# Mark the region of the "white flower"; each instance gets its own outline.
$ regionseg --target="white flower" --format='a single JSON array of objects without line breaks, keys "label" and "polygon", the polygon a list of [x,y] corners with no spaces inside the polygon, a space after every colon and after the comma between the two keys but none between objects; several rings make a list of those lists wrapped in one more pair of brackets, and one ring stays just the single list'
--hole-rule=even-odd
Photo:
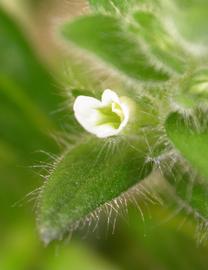
[{"label": "white flower", "polygon": [[129,119],[129,109],[128,105],[124,101],[124,99],[118,97],[118,95],[113,91],[107,88],[102,95],[101,101],[95,98],[87,96],[78,96],[75,101],[73,107],[75,116],[80,125],[84,127],[87,131],[95,135],[100,138],[103,138],[111,136],[116,135],[122,131],[126,125]]}]

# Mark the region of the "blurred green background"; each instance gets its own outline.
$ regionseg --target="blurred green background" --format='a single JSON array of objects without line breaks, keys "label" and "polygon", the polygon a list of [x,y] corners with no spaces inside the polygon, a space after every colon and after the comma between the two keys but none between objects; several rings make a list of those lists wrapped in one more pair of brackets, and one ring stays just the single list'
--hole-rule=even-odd
[{"label": "blurred green background", "polygon": [[31,0],[0,0],[0,209],[0,270],[7,270],[101,270],[135,270],[139,269],[162,270],[169,269],[176,270],[207,269],[208,257],[208,248],[206,244],[196,245],[197,224],[185,214],[174,214],[173,210],[157,205],[143,206],[144,221],[135,207],[130,206],[128,215],[124,218],[118,216],[115,232],[107,226],[105,221],[99,226],[99,230],[86,236],[87,230],[74,234],[71,240],[56,242],[45,248],[40,240],[36,229],[35,212],[35,200],[38,194],[38,189],[43,183],[42,175],[49,169],[47,164],[53,161],[53,157],[61,153],[62,148],[55,138],[73,131],[73,122],[67,95],[67,82],[71,79],[63,74],[65,65],[70,60],[70,53],[66,52],[56,34],[56,27],[66,18],[71,18],[86,12],[87,8],[85,1]]}]

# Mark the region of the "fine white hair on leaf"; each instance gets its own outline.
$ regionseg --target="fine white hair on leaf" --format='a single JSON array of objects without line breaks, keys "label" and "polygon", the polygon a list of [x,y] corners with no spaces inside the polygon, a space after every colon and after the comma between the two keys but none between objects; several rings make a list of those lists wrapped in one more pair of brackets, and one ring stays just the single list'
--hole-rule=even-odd
[{"label": "fine white hair on leaf", "polygon": [[[178,181],[173,171],[176,165],[181,170],[181,174],[185,174],[188,176],[188,180],[187,184],[185,197],[179,196],[176,191],[171,184],[165,181],[165,192],[161,197],[167,202],[167,206],[171,208],[171,210],[173,206],[175,210],[172,210],[170,215],[166,219],[161,222],[166,223],[173,219],[173,218],[181,213],[183,213],[184,218],[179,222],[178,229],[180,229],[189,219],[194,219],[195,223],[195,236],[196,240],[199,245],[203,244],[207,241],[208,237],[208,219],[202,214],[198,208],[190,204],[193,195],[195,182],[198,181],[207,189],[206,184],[203,179],[199,176],[197,171],[192,168],[184,158],[182,158],[180,154],[173,150],[167,154],[167,159],[163,160],[161,166],[164,177],[169,174],[175,182]],[[164,199],[164,194],[166,195]]]},{"label": "fine white hair on leaf", "polygon": [[[105,234],[107,235],[110,233],[114,234],[116,229],[116,225],[119,218],[125,222],[126,222],[128,218],[128,208],[131,204],[137,209],[140,217],[144,224],[145,218],[143,212],[142,206],[140,206],[141,201],[146,208],[148,204],[159,204],[159,205],[163,204],[162,200],[159,195],[150,184],[146,184],[144,180],[142,183],[140,183],[131,188],[127,191],[123,193],[118,197],[109,202],[105,203],[93,211],[83,218],[75,222],[69,226],[67,231],[71,234],[76,231],[83,232],[83,238],[86,238],[89,234],[93,233],[97,233],[99,237],[99,230],[105,223]],[[157,177],[158,173],[153,174],[153,178]],[[103,232],[100,233],[103,235]]]}]

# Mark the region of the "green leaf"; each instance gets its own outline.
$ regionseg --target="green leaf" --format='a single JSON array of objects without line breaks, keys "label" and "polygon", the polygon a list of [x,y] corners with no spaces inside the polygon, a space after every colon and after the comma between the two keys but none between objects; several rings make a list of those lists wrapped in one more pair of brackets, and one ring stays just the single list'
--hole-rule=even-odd
[{"label": "green leaf", "polygon": [[56,83],[49,73],[32,50],[29,43],[20,29],[17,23],[12,19],[0,8],[0,57],[1,61],[0,70],[0,133],[1,141],[7,143],[15,151],[22,155],[25,160],[29,159],[27,155],[37,150],[43,149],[52,151],[56,149],[54,142],[46,135],[55,131],[60,121],[57,114],[50,115],[57,109],[58,103],[62,100],[58,95],[58,90],[55,86]]},{"label": "green leaf", "polygon": [[184,53],[173,37],[168,34],[162,23],[152,12],[146,11],[138,11],[133,14],[134,20],[138,23],[137,27],[134,23],[134,31],[138,34],[140,38],[142,37],[149,52],[159,63],[166,71],[171,70],[171,72],[177,72],[179,75],[185,71],[186,65],[184,59]]},{"label": "green leaf", "polygon": [[118,140],[111,138],[107,140],[103,140],[94,138],[86,138],[65,154],[55,168],[48,180],[45,184],[39,198],[38,217],[39,229],[42,239],[47,243],[54,239],[61,238],[67,230],[73,228],[74,223],[79,221],[105,203],[110,201],[115,198],[142,179],[151,171],[151,164],[145,162],[146,149],[145,142],[141,139],[134,140],[129,138],[125,140]]},{"label": "green leaf", "polygon": [[[202,269],[206,270],[207,252],[206,239],[204,245],[196,244],[195,236],[199,234],[198,229],[196,232],[196,226],[187,216],[187,214],[183,215],[184,214],[173,215],[173,209],[167,209],[167,207],[150,207],[151,217],[147,214],[144,208],[145,223],[139,218],[137,212],[130,209],[129,214],[129,224],[123,224],[122,230],[124,237],[121,233],[116,237],[116,241],[112,238],[106,249],[110,249],[111,254],[119,254],[118,258],[121,260],[121,265],[127,269],[134,269],[134,265],[139,266],[139,269],[145,270],[146,269],[190,270]],[[128,239],[123,251],[123,245],[118,244],[125,241],[125,239]],[[144,262],[139,256],[135,258],[135,254],[142,254],[142,258],[146,258]],[[132,253],[132,248],[136,252]],[[132,264],[132,268],[128,266]]]},{"label": "green leaf", "polygon": [[77,46],[91,53],[91,55],[96,57],[101,60],[111,68],[113,68],[113,72],[118,72],[123,75],[128,79],[136,81],[150,81],[161,82],[165,81],[169,78],[168,75],[161,71],[151,64],[132,35],[121,28],[121,22],[117,19],[109,16],[99,15],[91,15],[93,16],[82,17],[71,23],[67,23],[62,27],[62,32],[66,40],[70,41]]},{"label": "green leaf", "polygon": [[207,45],[208,39],[207,25],[208,21],[208,4],[207,0],[177,0],[173,1],[163,1],[164,8],[166,14],[169,18],[175,25],[178,30],[181,34],[183,38],[187,39],[189,41],[194,42],[199,44],[203,43]]},{"label": "green leaf", "polygon": [[208,101],[208,69],[204,68],[196,71],[191,74],[183,79],[180,83],[179,87],[178,92],[175,96],[174,99],[178,106],[179,106],[185,110],[188,110],[193,109],[199,107],[207,107]]},{"label": "green leaf", "polygon": [[202,175],[208,178],[208,168],[207,164],[208,156],[208,129],[206,124],[201,130],[196,128],[196,123],[193,121],[186,121],[181,115],[177,113],[172,113],[169,117],[166,122],[166,131],[169,138],[172,142],[176,148],[181,153],[183,157],[187,159],[193,167],[197,169]]},{"label": "green leaf", "polygon": [[41,267],[43,269],[49,269],[53,270],[62,269],[66,269],[89,270],[121,270],[117,266],[113,266],[115,265],[109,260],[105,257],[98,253],[92,248],[81,241],[77,242],[74,241],[70,241],[70,245],[60,245],[59,254],[58,256],[54,256],[53,252],[51,257],[50,255],[48,262],[47,260],[43,260],[43,264],[42,262]]},{"label": "green leaf", "polygon": [[[174,193],[173,194],[175,198],[176,202],[180,206],[189,212],[191,211],[194,216],[201,219],[201,221],[208,220],[208,187],[207,183],[198,176],[190,169],[184,168],[182,164],[176,164],[170,172],[166,171],[165,176],[172,188]],[[169,200],[170,202],[170,198],[166,198]]]},{"label": "green leaf", "polygon": [[126,15],[129,10],[133,11],[134,10],[140,6],[147,5],[156,6],[157,8],[160,3],[160,0],[88,0],[89,3],[91,8],[94,9],[94,10],[102,13],[104,10],[105,14],[107,12],[112,14],[113,13],[119,14],[122,13],[124,14],[122,15]]},{"label": "green leaf", "polygon": [[[6,75],[9,78],[15,83],[24,91],[25,91],[29,98],[35,102],[47,113],[56,108],[58,98],[55,95],[58,89],[54,85],[54,80],[35,54],[31,46],[25,37],[23,33],[17,23],[10,18],[4,11],[0,9],[0,48],[1,46],[0,55],[1,62],[0,69],[0,74]],[[48,98],[46,99],[46,95]]]},{"label": "green leaf", "polygon": [[41,161],[48,161],[48,157],[39,152],[42,150],[52,153],[57,153],[58,149],[57,145],[51,135],[56,131],[59,124],[62,120],[62,114],[54,113],[62,100],[59,96],[55,80],[51,77],[49,72],[39,60],[31,46],[17,22],[8,15],[5,11],[0,8],[0,112],[0,177],[2,180],[0,184],[0,188],[2,223],[8,224],[13,217],[13,222],[28,210],[25,204],[23,208],[11,207],[15,202],[20,200],[28,193],[35,189],[40,183],[40,170],[36,177],[34,171],[29,166],[40,164]]},{"label": "green leaf", "polygon": [[90,6],[94,9],[100,11],[107,11],[113,13],[119,12],[122,11],[127,11],[129,7],[130,6],[137,1],[135,0],[127,0],[129,1],[123,0],[124,1],[116,0],[89,0]]}]

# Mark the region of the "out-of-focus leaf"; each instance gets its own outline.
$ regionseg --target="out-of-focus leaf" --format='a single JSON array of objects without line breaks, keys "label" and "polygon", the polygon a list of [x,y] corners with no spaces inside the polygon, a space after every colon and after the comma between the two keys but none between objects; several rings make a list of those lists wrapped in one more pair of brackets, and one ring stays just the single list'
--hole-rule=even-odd
[{"label": "out-of-focus leaf", "polygon": [[88,0],[89,3],[92,9],[93,9],[100,12],[116,13],[118,14],[122,13],[125,15],[129,10],[132,11],[136,9],[138,7],[143,5],[144,4],[149,4],[153,5],[158,6],[160,2],[160,0],[117,0]]},{"label": "out-of-focus leaf", "polygon": [[[41,144],[49,147],[49,149],[53,145],[51,140],[47,137],[46,131],[50,132],[54,130],[54,124],[35,102],[26,95],[18,85],[10,78],[6,76],[2,76],[0,73],[0,102],[1,106],[0,111],[1,112],[0,119],[1,125],[0,130],[1,140],[2,140],[8,143],[13,147],[13,151],[18,151],[18,153],[22,154],[26,153],[30,155],[32,151],[40,150]],[[27,125],[27,129],[25,128]]]},{"label": "out-of-focus leaf", "polygon": [[168,136],[176,148],[190,163],[194,168],[198,169],[199,173],[203,175],[208,179],[208,168],[207,164],[208,156],[208,129],[206,123],[204,123],[204,127],[198,130],[194,121],[186,121],[181,115],[177,113],[172,113],[169,117],[166,122],[166,131]]},{"label": "out-of-focus leaf", "polygon": [[158,70],[155,66],[150,63],[137,42],[135,41],[133,36],[121,28],[121,22],[117,19],[109,16],[99,15],[93,15],[91,16],[81,17],[73,22],[65,24],[62,29],[62,32],[66,40],[70,41],[77,46],[91,53],[91,55],[101,60],[110,67],[113,68],[113,72],[118,72],[123,75],[128,79],[136,81],[161,82],[168,80],[169,76],[162,71]]},{"label": "out-of-focus leaf", "polygon": [[45,262],[43,262],[41,266],[45,269],[57,270],[61,269],[65,269],[88,270],[117,270],[121,268],[119,268],[109,261],[108,261],[90,248],[90,246],[86,246],[83,242],[77,243],[73,241],[67,246],[61,246],[59,251],[59,255],[57,256],[52,256]]},{"label": "out-of-focus leaf", "polygon": [[12,223],[19,219],[23,213],[27,211],[27,207],[12,207],[16,202],[22,199],[29,192],[39,185],[40,177],[35,175],[35,171],[28,167],[49,159],[46,156],[38,152],[42,150],[49,152],[57,153],[58,148],[51,135],[56,131],[62,115],[52,113],[57,109],[62,98],[59,97],[58,89],[55,87],[56,83],[42,63],[38,59],[17,22],[13,19],[2,9],[0,9],[0,113],[0,190],[1,204],[0,208],[2,219],[1,225],[9,223],[13,219]]},{"label": "out-of-focus leaf", "polygon": [[38,213],[39,229],[42,239],[47,243],[54,239],[59,238],[77,222],[103,204],[110,201],[145,177],[149,173],[151,168],[151,164],[145,162],[146,145],[143,139],[132,139],[117,141],[115,139],[103,140],[93,138],[89,139],[85,138],[85,140],[73,148],[64,155],[45,184],[40,195]]},{"label": "out-of-focus leaf", "polygon": [[[136,254],[137,263],[133,260],[129,251],[129,259],[127,256],[127,259],[131,265],[131,269],[136,269],[141,260],[141,269],[148,269],[189,270],[193,270],[197,269],[206,270],[206,259],[207,247],[202,245],[198,246],[196,245],[196,241],[194,237],[195,233],[195,227],[191,221],[187,219],[182,215],[173,216],[173,211],[162,208],[151,207],[151,217],[150,219],[146,213],[145,224],[138,218],[138,214],[135,210],[130,212],[130,218],[131,226],[125,226],[125,228],[128,233],[128,242],[130,242],[129,246],[126,246],[126,252],[131,249],[131,253]],[[122,259],[125,264],[125,253],[119,255]],[[118,239],[121,239],[121,235],[118,235]],[[115,244],[113,249],[117,250]],[[135,253],[132,252],[136,249]],[[118,243],[118,249],[120,251]]]},{"label": "out-of-focus leaf", "polygon": [[168,34],[164,27],[157,17],[151,12],[147,11],[137,11],[133,16],[135,20],[138,24],[138,28],[134,26],[134,29],[138,35],[144,39],[146,46],[153,58],[155,58],[164,69],[170,70],[179,74],[183,73],[185,69],[185,62],[183,58],[184,54],[181,49],[177,44],[176,40]]},{"label": "out-of-focus leaf", "polygon": [[131,7],[132,4],[136,2],[136,0],[127,0],[129,1],[123,0],[124,1],[116,0],[89,0],[90,6],[96,10],[103,11],[108,11],[112,13],[120,12],[123,11],[127,11],[129,7]]},{"label": "out-of-focus leaf", "polygon": [[190,76],[189,76],[182,81],[179,87],[178,92],[175,97],[175,100],[178,105],[179,106],[186,110],[187,109],[191,109],[199,107],[199,106],[206,107],[208,103],[208,69],[204,68],[200,69],[195,72]]},{"label": "out-of-focus leaf", "polygon": [[55,82],[48,72],[40,62],[30,46],[16,22],[11,19],[1,8],[0,10],[0,57],[1,61],[0,70],[0,123],[0,132],[1,140],[9,144],[20,152],[29,154],[33,151],[39,150],[45,144],[50,149],[54,149],[54,145],[47,135],[55,130],[59,121],[57,115],[49,115],[57,109],[58,103],[61,99],[58,95],[58,91],[55,86]]},{"label": "out-of-focus leaf", "polygon": [[202,43],[207,44],[208,40],[207,24],[208,22],[208,4],[207,0],[178,0],[172,1],[174,0],[169,0],[165,1],[161,1],[165,9],[166,14],[172,21],[176,27],[183,37],[189,41],[198,43],[198,44]]},{"label": "out-of-focus leaf", "polygon": [[[165,176],[171,186],[172,191],[175,198],[176,203],[190,213],[191,212],[195,217],[199,218],[203,221],[206,221],[208,218],[208,187],[207,183],[191,171],[183,168],[182,164],[176,164],[173,169],[169,173],[169,170],[165,171]],[[169,198],[166,199],[169,200]]]},{"label": "out-of-focus leaf", "polygon": [[[140,211],[139,212],[136,206],[128,207],[128,222],[122,218],[118,219],[116,224],[116,232],[113,237],[110,237],[102,242],[98,242],[100,248],[106,255],[110,255],[120,268],[127,270],[131,269],[135,270],[140,269],[144,270],[148,269],[189,270],[201,269],[206,270],[207,264],[207,245],[196,245],[196,225],[191,218],[188,218],[188,214],[183,212],[176,214],[172,209],[168,208],[165,201],[165,206],[148,204],[148,209],[142,198],[138,198],[137,204],[139,205]],[[144,219],[141,218],[140,210],[141,211],[143,212]],[[168,204],[171,202],[169,197]]]},{"label": "out-of-focus leaf", "polygon": [[18,84],[22,91],[25,91],[29,98],[35,102],[47,113],[56,108],[57,100],[57,89],[54,80],[38,59],[31,47],[29,43],[15,21],[8,17],[8,15],[0,8],[0,44],[1,48],[0,55],[1,60],[0,73],[8,76],[14,83]]},{"label": "out-of-focus leaf", "polygon": [[51,245],[46,249],[40,242],[34,229],[34,225],[31,218],[28,222],[28,216],[27,220],[23,219],[17,224],[13,224],[9,226],[9,233],[1,237],[0,258],[0,269],[8,270],[39,269],[47,269],[56,270],[65,269],[88,270],[117,270],[119,269],[97,252],[96,252],[86,243],[79,241],[72,240],[69,245],[60,245],[57,250],[57,245]]}]

